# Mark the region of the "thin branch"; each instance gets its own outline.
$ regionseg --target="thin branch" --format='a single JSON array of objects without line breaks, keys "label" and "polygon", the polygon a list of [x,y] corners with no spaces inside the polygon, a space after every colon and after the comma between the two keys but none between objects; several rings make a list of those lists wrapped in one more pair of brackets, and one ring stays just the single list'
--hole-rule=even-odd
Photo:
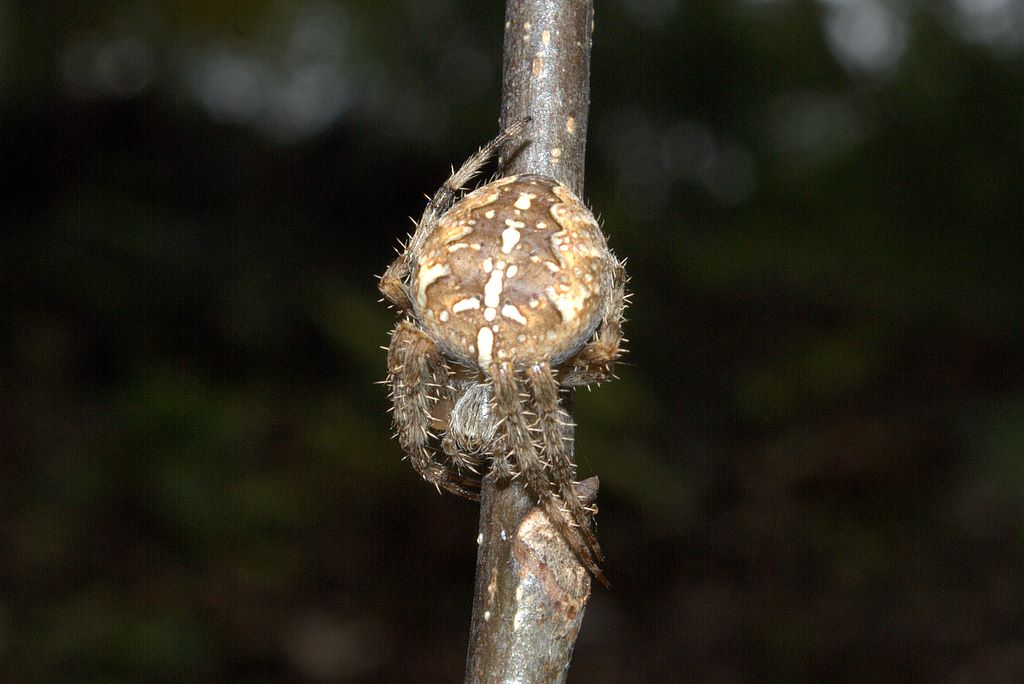
[{"label": "thin branch", "polygon": [[562,180],[579,196],[583,197],[585,149],[589,104],[590,51],[593,20],[593,0],[508,0],[506,15],[501,122],[503,128],[524,117],[533,117],[527,133],[530,143],[510,160],[501,159],[505,173],[540,173]]},{"label": "thin branch", "polygon": [[[483,478],[479,546],[466,682],[564,682],[590,591],[590,576],[526,490],[521,480],[499,481],[493,473]],[[528,144],[504,149],[500,161],[504,174],[537,172],[559,179],[582,197],[584,158],[589,101],[589,67],[593,11],[592,0],[508,0],[506,11],[501,128],[526,117],[533,118],[525,134]],[[582,499],[594,502],[599,484],[595,476],[577,486]],[[571,410],[571,392],[563,399]]]}]

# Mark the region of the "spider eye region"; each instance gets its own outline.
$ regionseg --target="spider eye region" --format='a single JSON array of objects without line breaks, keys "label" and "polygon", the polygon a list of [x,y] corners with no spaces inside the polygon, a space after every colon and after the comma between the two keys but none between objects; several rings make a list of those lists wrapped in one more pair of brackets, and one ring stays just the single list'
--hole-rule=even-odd
[{"label": "spider eye region", "polygon": [[414,314],[423,328],[447,354],[463,364],[484,368],[494,361],[509,359],[521,364],[545,360],[556,365],[576,352],[588,339],[601,321],[605,300],[612,286],[612,270],[616,262],[593,215],[570,190],[552,178],[536,175],[502,177],[471,192],[445,213],[415,257],[410,286]]}]

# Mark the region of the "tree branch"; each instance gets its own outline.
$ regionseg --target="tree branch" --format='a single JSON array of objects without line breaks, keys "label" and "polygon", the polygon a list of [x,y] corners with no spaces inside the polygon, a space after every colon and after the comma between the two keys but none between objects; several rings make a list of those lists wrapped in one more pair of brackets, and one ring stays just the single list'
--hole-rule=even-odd
[{"label": "tree branch", "polygon": [[593,6],[591,0],[508,0],[506,15],[501,122],[503,128],[524,117],[533,117],[528,132],[529,144],[511,159],[502,161],[505,173],[541,173],[564,181],[579,197],[583,195],[586,132],[589,109],[589,70]]},{"label": "tree branch", "polygon": [[[466,682],[564,682],[590,591],[590,576],[523,486],[523,480],[499,481],[492,472],[483,479],[478,557]],[[502,129],[523,118],[533,117],[526,133],[526,146],[513,142],[498,159],[504,174],[539,173],[559,179],[582,197],[585,141],[589,106],[589,67],[593,10],[592,0],[508,0],[506,14],[501,122]],[[599,484],[595,476],[577,486],[582,499],[594,502]],[[571,410],[571,392],[563,399]]]}]

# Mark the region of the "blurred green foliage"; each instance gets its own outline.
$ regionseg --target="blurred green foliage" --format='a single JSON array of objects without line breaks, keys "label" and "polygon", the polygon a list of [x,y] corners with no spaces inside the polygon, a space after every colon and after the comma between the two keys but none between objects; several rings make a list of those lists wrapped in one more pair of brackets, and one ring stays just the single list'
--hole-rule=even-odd
[{"label": "blurred green foliage", "polygon": [[[6,682],[217,681],[454,681],[461,677],[475,557],[476,509],[420,483],[389,436],[382,350],[393,317],[378,300],[374,284],[428,193],[497,127],[502,3],[334,0],[196,3],[143,1],[0,3],[0,222],[7,238],[0,263],[0,508],[0,679]],[[1024,281],[1024,166],[1024,10],[1011,1],[620,0],[597,3],[587,194],[632,273],[628,355],[617,382],[577,396],[579,470],[602,477],[600,529],[615,590],[594,595],[576,653],[575,681],[1018,681],[1024,678]]]}]

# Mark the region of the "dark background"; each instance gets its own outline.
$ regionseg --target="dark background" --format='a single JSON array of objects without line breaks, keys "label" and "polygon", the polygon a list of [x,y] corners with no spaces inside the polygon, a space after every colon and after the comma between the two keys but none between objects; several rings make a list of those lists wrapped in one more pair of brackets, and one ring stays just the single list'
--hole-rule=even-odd
[{"label": "dark background", "polygon": [[[57,2],[0,2],[0,219],[3,229],[0,326],[0,665],[4,682],[281,682],[460,681],[469,621],[478,509],[420,482],[389,437],[383,351],[393,318],[377,298],[375,278],[449,169],[497,131],[503,3],[444,0]],[[1015,0],[717,0],[605,0],[597,3],[586,195],[632,274],[628,356],[619,381],[577,396],[579,474],[601,476],[599,529],[614,590],[594,590],[570,675],[574,682],[1024,681],[1024,200],[1024,7]]]}]

